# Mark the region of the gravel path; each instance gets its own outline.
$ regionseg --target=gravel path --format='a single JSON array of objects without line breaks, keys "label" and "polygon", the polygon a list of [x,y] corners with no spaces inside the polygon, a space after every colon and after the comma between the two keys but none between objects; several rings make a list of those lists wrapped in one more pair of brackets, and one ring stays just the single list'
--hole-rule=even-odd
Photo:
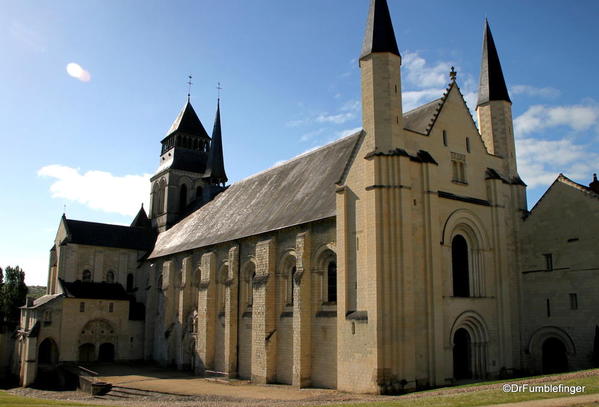
[{"label": "gravel path", "polygon": [[[173,373],[172,378],[159,378],[151,375],[144,378],[137,375],[125,375],[119,377],[121,384],[113,382],[116,386],[110,393],[101,397],[95,397],[78,391],[47,391],[30,388],[15,388],[8,391],[13,394],[28,397],[89,403],[114,406],[173,407],[238,407],[245,406],[256,407],[277,406],[286,407],[323,405],[341,403],[353,403],[407,399],[456,394],[496,389],[501,384],[490,384],[457,388],[445,388],[431,391],[414,393],[402,396],[385,396],[350,394],[333,390],[305,389],[298,390],[289,386],[273,385],[254,385],[238,382],[230,384]],[[599,403],[599,395],[579,395],[581,396],[508,404],[504,406],[533,407],[551,406],[556,407],[572,406],[583,403]],[[511,383],[533,383],[556,382],[578,378],[594,376],[599,380],[599,370],[592,370],[532,379],[514,379]],[[188,393],[186,395],[167,393]],[[156,390],[157,385],[161,390]]]}]

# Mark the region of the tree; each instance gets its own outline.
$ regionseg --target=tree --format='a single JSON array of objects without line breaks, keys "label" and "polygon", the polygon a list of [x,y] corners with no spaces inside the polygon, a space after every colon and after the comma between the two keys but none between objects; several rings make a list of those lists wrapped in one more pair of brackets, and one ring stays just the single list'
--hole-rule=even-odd
[{"label": "tree", "polygon": [[9,326],[14,326],[18,325],[20,315],[20,311],[19,307],[25,305],[27,294],[27,287],[25,283],[25,272],[18,266],[14,267],[8,266],[4,271],[4,282],[0,288],[1,289],[0,302],[0,312],[2,315],[4,323]]}]

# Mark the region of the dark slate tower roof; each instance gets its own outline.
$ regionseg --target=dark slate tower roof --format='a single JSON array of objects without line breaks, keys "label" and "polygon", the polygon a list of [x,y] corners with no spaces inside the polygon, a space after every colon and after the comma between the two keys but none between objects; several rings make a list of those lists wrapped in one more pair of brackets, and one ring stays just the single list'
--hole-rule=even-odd
[{"label": "dark slate tower roof", "polygon": [[136,216],[132,222],[130,227],[136,227],[147,228],[151,229],[151,222],[148,218],[142,203],[142,205]]},{"label": "dark slate tower roof", "polygon": [[192,106],[189,100],[180,112],[168,131],[166,135],[167,137],[176,132],[193,135],[208,139],[208,135],[205,129]]},{"label": "dark slate tower roof", "polygon": [[215,121],[213,129],[208,166],[208,175],[213,182],[220,183],[226,183],[228,179],[225,170],[223,154],[222,137],[220,113],[220,99],[217,104],[217,109]]},{"label": "dark slate tower roof", "polygon": [[365,38],[360,58],[362,58],[372,53],[377,53],[388,52],[400,56],[389,10],[388,5],[386,0],[371,0],[370,8],[367,23]]},{"label": "dark slate tower roof", "polygon": [[506,85],[497,51],[488,22],[486,19],[485,24],[482,55],[479,92],[477,106],[492,101],[497,101],[501,100],[511,102]]}]

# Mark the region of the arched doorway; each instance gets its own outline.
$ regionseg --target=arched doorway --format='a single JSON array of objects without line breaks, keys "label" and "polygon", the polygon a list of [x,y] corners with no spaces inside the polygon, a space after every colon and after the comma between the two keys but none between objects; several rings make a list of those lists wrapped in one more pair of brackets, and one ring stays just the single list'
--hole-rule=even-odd
[{"label": "arched doorway", "polygon": [[452,253],[452,265],[453,287],[453,296],[460,297],[469,297],[470,295],[469,269],[468,246],[465,238],[461,235],[457,235],[453,238],[451,247]]},{"label": "arched doorway", "polygon": [[38,355],[37,362],[38,360],[36,383],[43,388],[54,388],[59,385],[58,377],[56,373],[56,368],[59,358],[58,348],[56,342],[51,338],[45,338],[40,344],[38,350]]},{"label": "arched doorway", "polygon": [[79,356],[78,358],[79,362],[91,362],[95,361],[95,345],[91,343],[86,343],[79,346]]},{"label": "arched doorway", "polygon": [[58,361],[58,348],[54,340],[50,338],[45,338],[41,343],[39,347],[38,354],[38,364],[55,365]]},{"label": "arched doorway", "polygon": [[110,362],[114,361],[115,355],[115,349],[113,344],[111,343],[102,343],[99,348],[99,352],[98,359],[101,362]]},{"label": "arched doorway", "polygon": [[470,335],[464,328],[460,328],[454,333],[453,348],[453,356],[454,376],[455,380],[472,379],[472,361],[471,343],[472,343]]},{"label": "arched doorway", "polygon": [[557,373],[568,371],[568,360],[566,347],[562,341],[554,337],[544,340],[542,347],[542,370],[544,374]]}]

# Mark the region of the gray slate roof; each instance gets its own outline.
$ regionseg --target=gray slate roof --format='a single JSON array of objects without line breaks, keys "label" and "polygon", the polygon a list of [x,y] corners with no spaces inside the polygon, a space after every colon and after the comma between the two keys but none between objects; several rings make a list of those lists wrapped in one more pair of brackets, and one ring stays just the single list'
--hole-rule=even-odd
[{"label": "gray slate roof", "polygon": [[68,234],[68,243],[81,244],[95,246],[130,249],[148,251],[152,249],[155,238],[153,230],[149,228],[132,226],[132,227],[83,221],[67,219],[63,214],[63,218]]},{"label": "gray slate roof", "polygon": [[501,100],[511,102],[503,74],[498,54],[489,25],[486,19],[485,24],[483,43],[482,60],[481,65],[479,91],[477,106],[492,101],[497,101]]},{"label": "gray slate roof", "polygon": [[423,134],[428,134],[428,130],[432,120],[435,116],[437,112],[437,109],[444,99],[440,98],[407,112],[403,115],[404,119],[404,128],[413,131]]},{"label": "gray slate roof", "polygon": [[189,100],[180,112],[166,134],[167,137],[175,132],[179,132],[198,136],[207,139],[209,139],[208,135],[205,129],[192,106]]},{"label": "gray slate roof", "polygon": [[371,0],[365,36],[360,58],[362,58],[372,53],[379,53],[388,52],[395,55],[400,55],[398,48],[388,5],[386,0]]},{"label": "gray slate roof", "polygon": [[362,136],[362,131],[351,136],[336,141],[309,153],[304,154],[273,168],[233,184],[213,200],[158,236],[155,247],[149,258],[156,258],[184,251],[246,237],[335,216],[336,212],[335,184],[339,181],[348,164],[354,150]]}]

